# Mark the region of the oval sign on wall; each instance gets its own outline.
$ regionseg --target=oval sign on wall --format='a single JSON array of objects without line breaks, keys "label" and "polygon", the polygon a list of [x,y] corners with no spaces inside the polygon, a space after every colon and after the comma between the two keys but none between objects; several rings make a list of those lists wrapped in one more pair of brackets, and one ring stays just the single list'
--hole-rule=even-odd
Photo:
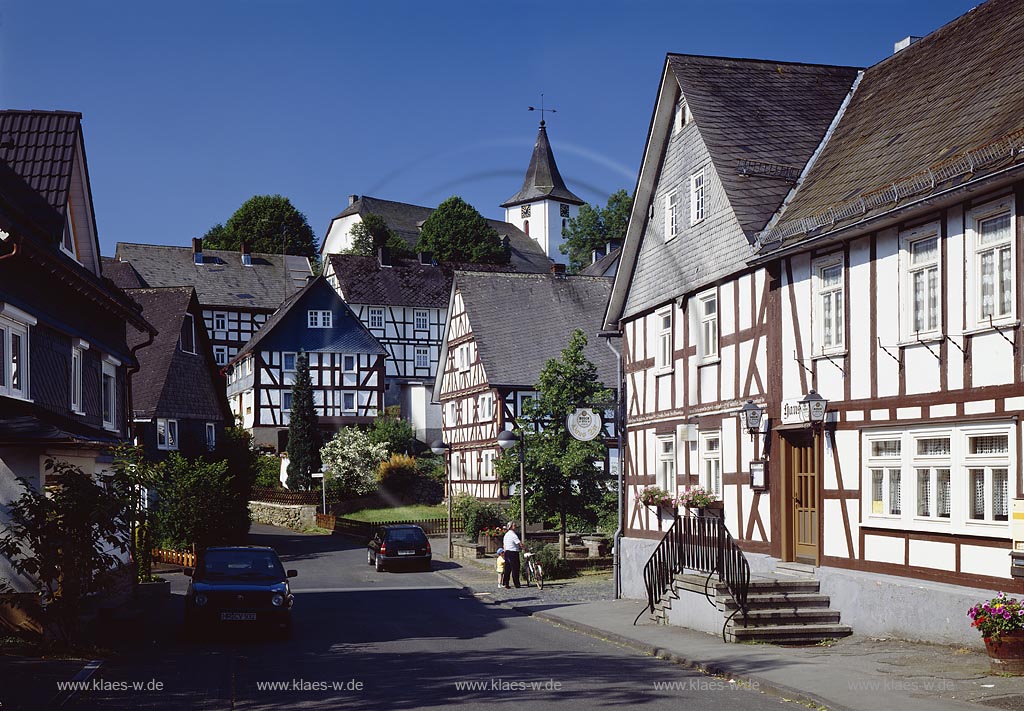
[{"label": "oval sign on wall", "polygon": [[600,414],[591,408],[578,408],[575,412],[570,414],[567,418],[567,427],[570,433],[575,439],[583,441],[589,441],[594,439],[600,434],[603,424],[602,418]]}]

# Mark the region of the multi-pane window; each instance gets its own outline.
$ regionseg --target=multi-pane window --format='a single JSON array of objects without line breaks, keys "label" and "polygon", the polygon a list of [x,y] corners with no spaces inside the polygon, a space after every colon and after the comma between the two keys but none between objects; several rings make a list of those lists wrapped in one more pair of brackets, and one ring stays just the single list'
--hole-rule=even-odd
[{"label": "multi-pane window", "polygon": [[657,437],[657,454],[658,458],[656,471],[657,477],[657,486],[662,489],[671,493],[675,492],[676,482],[675,439],[671,434]]},{"label": "multi-pane window", "polygon": [[157,438],[157,448],[163,450],[176,450],[179,448],[178,435],[178,421],[174,419],[157,418],[156,422]]},{"label": "multi-pane window", "polygon": [[369,327],[373,329],[384,329],[384,308],[370,308],[368,314]]},{"label": "multi-pane window", "polygon": [[975,254],[975,311],[978,325],[983,326],[994,320],[1013,318],[1014,278],[1013,216],[1009,200],[980,208],[971,215]]},{"label": "multi-pane window", "polygon": [[481,478],[494,478],[495,474],[494,465],[494,451],[490,450],[482,451],[480,467],[481,465]]},{"label": "multi-pane window", "polygon": [[722,468],[721,435],[717,432],[700,434],[701,484],[709,491],[721,497],[722,493]]},{"label": "multi-pane window", "polygon": [[666,241],[673,239],[678,235],[679,221],[679,199],[676,191],[672,191],[666,197],[664,223],[664,235]]},{"label": "multi-pane window", "polygon": [[216,449],[216,427],[215,423],[209,422],[206,425],[206,446],[209,451],[212,451]]},{"label": "multi-pane window", "polygon": [[8,395],[13,397],[29,399],[28,379],[29,347],[29,334],[28,327],[24,324],[16,321],[0,318],[0,395]]},{"label": "multi-pane window", "polygon": [[672,310],[669,308],[658,312],[655,317],[657,326],[657,334],[658,340],[655,352],[655,368],[662,370],[666,370],[671,369],[673,364],[672,335]]},{"label": "multi-pane window", "polygon": [[698,353],[701,359],[705,361],[717,358],[718,354],[718,322],[717,295],[714,291],[697,296],[698,324]]},{"label": "multi-pane window", "polygon": [[227,331],[227,314],[223,312],[215,312],[213,316],[214,330],[217,331]]},{"label": "multi-pane window", "polygon": [[293,352],[285,352],[282,356],[282,364],[284,372],[292,372],[296,370],[296,364],[297,354]]},{"label": "multi-pane window", "polygon": [[986,521],[1008,521],[1009,475],[1009,437],[1005,434],[969,436],[966,458],[968,469],[968,498],[969,510],[968,515],[971,520]]},{"label": "multi-pane window", "polygon": [[116,372],[114,364],[108,361],[104,361],[102,368],[101,391],[103,425],[109,429],[116,429]]},{"label": "multi-pane window", "polygon": [[905,280],[906,289],[909,296],[906,317],[910,332],[917,334],[937,332],[940,328],[939,293],[939,248],[938,227],[935,223],[911,231],[904,236]]},{"label": "multi-pane window", "polygon": [[185,314],[182,321],[180,337],[180,346],[182,351],[187,353],[196,354],[196,342],[194,322],[194,318],[192,314]]},{"label": "multi-pane window", "polygon": [[705,171],[703,168],[690,177],[690,220],[691,224],[695,224],[703,220],[706,216],[705,199]]},{"label": "multi-pane window", "polygon": [[331,310],[308,310],[308,328],[332,328],[333,316]]},{"label": "multi-pane window", "polygon": [[414,330],[427,330],[429,326],[429,312],[426,310],[414,310]]},{"label": "multi-pane window", "polygon": [[817,352],[826,353],[842,349],[844,345],[844,303],[843,270],[842,264],[834,262],[816,265],[815,274],[816,305],[818,326],[817,332],[819,347]]},{"label": "multi-pane window", "polygon": [[429,349],[426,347],[415,347],[415,368],[428,368],[430,364],[429,357]]},{"label": "multi-pane window", "polygon": [[902,510],[901,494],[902,478],[902,440],[897,438],[871,440],[870,445],[869,469],[871,480],[871,514],[900,515]]},{"label": "multi-pane window", "polygon": [[916,480],[916,513],[917,517],[949,519],[951,514],[950,503],[951,437],[946,435],[929,435],[916,438],[914,468]]},{"label": "multi-pane window", "polygon": [[214,346],[213,350],[215,361],[218,365],[226,365],[228,361],[228,350],[226,346]]},{"label": "multi-pane window", "polygon": [[493,419],[493,395],[489,393],[485,393],[480,395],[478,399],[478,416],[480,421],[487,421]]},{"label": "multi-pane window", "polygon": [[83,375],[83,350],[78,347],[73,347],[72,350],[70,388],[70,408],[74,413],[84,414],[83,405],[82,385]]}]

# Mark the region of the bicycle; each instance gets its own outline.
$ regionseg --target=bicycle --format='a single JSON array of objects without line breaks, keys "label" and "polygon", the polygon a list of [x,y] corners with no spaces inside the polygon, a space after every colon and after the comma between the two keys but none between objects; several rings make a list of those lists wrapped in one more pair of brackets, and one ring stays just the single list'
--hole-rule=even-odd
[{"label": "bicycle", "polygon": [[538,589],[543,589],[544,576],[542,567],[540,563],[534,560],[534,553],[524,551],[522,555],[525,563],[524,570],[525,583],[528,588],[533,580],[536,582]]}]

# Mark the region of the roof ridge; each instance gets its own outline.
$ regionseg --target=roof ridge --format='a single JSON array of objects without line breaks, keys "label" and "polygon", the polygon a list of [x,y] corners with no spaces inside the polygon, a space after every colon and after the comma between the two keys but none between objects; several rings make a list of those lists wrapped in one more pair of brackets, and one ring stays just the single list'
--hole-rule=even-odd
[{"label": "roof ridge", "polygon": [[790,60],[777,60],[761,58],[724,56],[720,55],[705,55],[668,52],[667,56],[671,58],[675,57],[708,60],[743,62],[762,64],[794,66],[813,68],[846,69],[862,69],[865,67],[854,65],[829,64],[812,62],[801,62]]}]

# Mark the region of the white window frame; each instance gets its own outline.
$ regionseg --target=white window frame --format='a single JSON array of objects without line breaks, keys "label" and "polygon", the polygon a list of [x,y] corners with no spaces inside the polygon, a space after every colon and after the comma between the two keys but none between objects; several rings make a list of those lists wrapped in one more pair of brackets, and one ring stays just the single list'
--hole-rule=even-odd
[{"label": "white window frame", "polygon": [[368,311],[368,327],[372,329],[383,329],[385,324],[385,309],[381,307],[371,307]]},{"label": "white window frame", "polygon": [[[116,431],[118,410],[117,404],[117,374],[116,367],[121,363],[113,361],[107,357],[102,364],[101,387],[101,410],[104,429]],[[110,388],[109,397],[107,392],[108,382]],[[109,398],[109,411],[106,404]]]},{"label": "white window frame", "polygon": [[206,422],[206,446],[208,451],[214,451],[216,448],[216,423],[212,422]]},{"label": "white window frame", "polygon": [[222,366],[227,364],[229,359],[227,346],[213,346],[213,353],[216,364]]},{"label": "white window frame", "polygon": [[447,413],[447,418],[448,422],[446,424],[450,426],[455,426],[458,424],[457,419],[457,404],[454,400],[448,402]]},{"label": "white window frame", "polygon": [[[907,478],[903,475],[904,471],[903,460],[905,449],[903,433],[887,433],[883,435],[873,435],[867,438],[865,457],[865,470],[866,476],[864,489],[868,505],[865,509],[867,517],[899,520],[907,510],[906,505],[908,497],[903,494]],[[875,448],[875,443],[881,446]]]},{"label": "white window frame", "polygon": [[342,394],[342,406],[343,412],[349,413],[356,412],[358,408],[358,402],[357,393],[353,391],[344,391]]},{"label": "white window frame", "polygon": [[[918,519],[940,522],[950,522],[952,512],[952,455],[953,437],[950,431],[917,433],[911,434],[912,478],[910,485],[914,488],[913,515]],[[946,440],[946,452],[936,452],[922,451],[922,446],[925,442]],[[939,514],[943,497],[945,501],[945,515]],[[927,483],[927,492],[922,496],[922,482]],[[944,490],[944,496],[940,493]]]},{"label": "white window frame", "polygon": [[282,421],[284,424],[284,418],[290,418],[290,414],[292,406],[293,391],[285,389],[281,393],[281,401]]},{"label": "white window frame", "polygon": [[706,200],[707,193],[706,186],[706,168],[701,168],[689,177],[690,195],[690,224],[694,225],[702,221],[706,218],[707,211]]},{"label": "white window frame", "polygon": [[414,366],[417,368],[430,368],[430,355],[428,347],[416,346],[414,352]]},{"label": "white window frame", "polygon": [[481,470],[481,479],[493,479],[497,476],[494,467],[495,452],[492,450],[484,450],[481,454],[481,460],[480,464]]},{"label": "white window frame", "polygon": [[420,331],[429,330],[429,311],[424,309],[416,309],[414,312],[414,330]]},{"label": "white window frame", "polygon": [[[845,291],[845,265],[841,254],[835,254],[812,261],[812,280],[814,335],[813,354],[818,355],[843,354],[846,348],[845,316],[846,312]],[[825,285],[825,272],[838,270],[838,285]],[[826,343],[826,313],[830,313],[833,326],[833,330],[830,342]]]},{"label": "white window frame", "polygon": [[358,357],[353,354],[342,354],[342,372],[347,374],[356,373],[358,370]]},{"label": "white window frame", "polygon": [[[717,290],[713,289],[696,295],[698,356],[700,364],[715,362],[719,361],[719,340],[718,297]],[[708,313],[708,305],[714,302],[714,313]]]},{"label": "white window frame", "polygon": [[332,328],[333,318],[332,310],[308,310],[307,315],[307,324],[308,328],[314,328],[327,329]]},{"label": "white window frame", "polygon": [[664,231],[664,241],[668,242],[674,239],[678,236],[680,223],[679,216],[679,200],[678,191],[673,190],[668,193],[665,198]]},{"label": "white window frame", "polygon": [[[997,306],[992,315],[991,325],[1007,324],[1016,320],[1016,243],[1016,217],[1012,195],[977,207],[969,211],[967,216],[968,242],[968,316],[967,323],[970,330],[990,329],[989,317],[982,315],[983,306],[981,265],[984,254],[991,252],[996,256],[1006,248],[1009,262],[1009,291],[1006,295],[1008,307],[1005,312]],[[980,224],[998,218],[1004,214],[1009,216],[1009,227],[1005,238],[990,244],[982,244]],[[998,298],[1005,292],[998,274],[994,274],[994,302],[1000,305],[1004,299]]]},{"label": "white window frame", "polygon": [[79,415],[85,415],[83,397],[84,363],[84,352],[89,346],[79,339],[75,339],[71,354],[70,389],[70,408],[73,413]]},{"label": "white window frame", "polygon": [[[941,253],[942,241],[940,225],[937,221],[900,233],[901,251],[901,276],[904,296],[903,323],[902,331],[904,340],[909,342],[918,338],[936,337],[942,333],[942,306],[943,292],[941,283],[942,269]],[[915,252],[917,247],[931,240],[935,242],[935,259],[915,262]],[[924,293],[923,312],[919,314],[916,301],[916,288],[919,277],[924,279]],[[934,314],[929,314],[929,304],[932,285],[929,279],[930,274],[934,275]]]},{"label": "white window frame", "polygon": [[213,331],[227,331],[228,317],[227,312],[213,312]]},{"label": "white window frame", "polygon": [[179,449],[179,433],[178,420],[167,418],[158,418],[155,420],[156,426],[156,433],[157,449],[165,451],[175,451]]},{"label": "white window frame", "polygon": [[656,435],[657,449],[656,486],[672,494],[677,490],[677,475],[676,442],[674,434]]},{"label": "white window frame", "polygon": [[[30,326],[36,325],[37,320],[25,312],[0,302],[0,394],[22,400],[31,401],[31,365]],[[17,365],[18,387],[14,387],[14,346],[15,336],[18,341]]]},{"label": "white window frame", "polygon": [[673,126],[673,134],[677,134],[681,131],[683,127],[692,122],[693,116],[688,104],[684,99],[680,99],[676,105]]},{"label": "white window frame", "polygon": [[702,486],[708,491],[716,495],[721,499],[723,495],[723,480],[722,434],[720,430],[704,432],[699,434],[700,480]]},{"label": "white window frame", "polygon": [[674,362],[673,339],[673,308],[669,306],[658,310],[655,314],[655,330],[657,341],[655,347],[655,368],[659,374],[670,372],[673,368]]},{"label": "white window frame", "polygon": [[[1002,430],[996,431],[976,430],[965,433],[964,442],[964,462],[963,469],[965,473],[965,501],[967,505],[966,519],[969,524],[986,524],[1007,525],[1012,487],[1010,483],[1010,476],[1013,472],[1012,447],[1011,439],[1015,434],[1011,431]],[[1005,437],[1007,441],[1005,452],[989,454],[971,454],[972,440],[988,437]],[[973,489],[972,485],[975,471],[982,474],[984,500],[980,517],[975,515],[972,501]],[[997,485],[996,471],[1003,471],[1002,517],[997,517],[994,511]]]},{"label": "white window frame", "polygon": [[494,415],[494,406],[493,395],[490,393],[484,393],[478,396],[478,421],[484,422],[492,420]]},{"label": "white window frame", "polygon": [[[195,323],[194,315],[187,313],[183,315],[181,331],[179,335],[179,345],[182,352],[195,355],[197,351]],[[186,348],[186,341],[185,337],[186,333],[191,333],[191,349]]]},{"label": "white window frame", "polygon": [[[77,252],[76,239],[71,212],[71,207],[69,202],[67,209],[65,221],[65,225],[60,244],[61,251],[69,256],[77,262],[78,261]],[[70,249],[65,245],[65,240],[70,241]]]},{"label": "white window frame", "polygon": [[250,355],[245,358],[245,367],[246,375],[250,375],[253,373],[254,357]]},{"label": "white window frame", "polygon": [[[282,372],[287,373],[291,373],[296,371],[297,358],[298,354],[295,352],[283,352],[281,362],[282,368]],[[288,359],[290,355],[292,362],[291,367],[288,366]]]}]

